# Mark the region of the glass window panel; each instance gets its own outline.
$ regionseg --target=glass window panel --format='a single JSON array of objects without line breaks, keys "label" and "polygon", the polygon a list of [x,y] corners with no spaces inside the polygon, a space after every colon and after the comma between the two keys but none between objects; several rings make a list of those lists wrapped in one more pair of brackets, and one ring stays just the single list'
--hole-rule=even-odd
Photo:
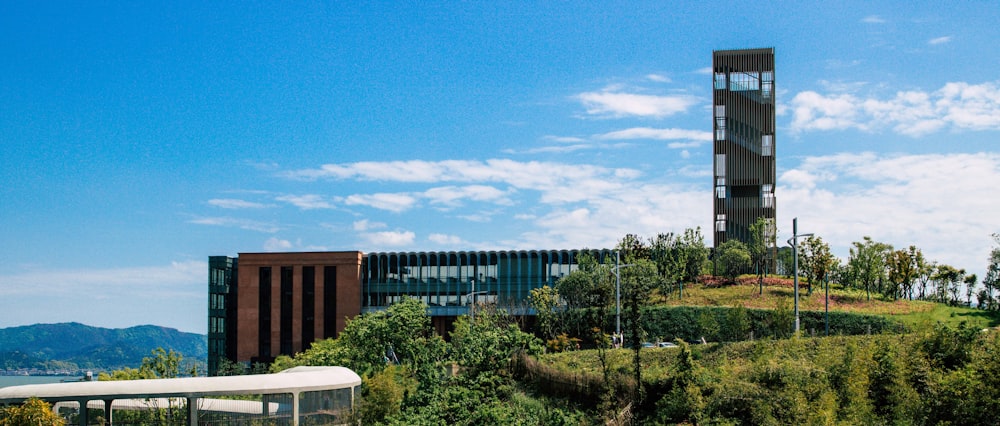
[{"label": "glass window panel", "polygon": [[726,88],[726,77],[725,73],[721,72],[716,72],[714,78],[714,88],[720,90]]}]

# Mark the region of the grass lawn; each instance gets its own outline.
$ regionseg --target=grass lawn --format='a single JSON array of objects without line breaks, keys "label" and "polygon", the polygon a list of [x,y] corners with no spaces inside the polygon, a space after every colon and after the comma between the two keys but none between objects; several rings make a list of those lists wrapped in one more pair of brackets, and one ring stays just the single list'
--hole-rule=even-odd
[{"label": "grass lawn", "polygon": [[[870,301],[865,291],[845,288],[837,284],[831,284],[829,296],[829,311],[835,311],[888,316],[905,324],[916,330],[931,326],[939,321],[954,327],[964,320],[976,328],[1000,327],[1000,313],[964,307],[955,307],[929,301],[885,300],[873,293]],[[745,308],[773,309],[781,302],[786,302],[791,307],[794,293],[792,279],[772,277],[766,277],[762,293],[755,276],[742,276],[736,284],[722,285],[710,283],[685,285],[683,298],[679,299],[675,293],[666,297],[654,294],[653,304],[672,306],[711,306],[734,307],[742,304]],[[801,311],[824,311],[827,300],[822,286],[816,285],[810,295],[807,283],[800,280],[799,305]]]}]

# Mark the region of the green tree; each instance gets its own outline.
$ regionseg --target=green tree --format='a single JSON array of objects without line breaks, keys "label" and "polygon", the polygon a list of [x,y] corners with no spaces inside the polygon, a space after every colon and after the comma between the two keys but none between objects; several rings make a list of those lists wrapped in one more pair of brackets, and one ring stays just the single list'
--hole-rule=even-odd
[{"label": "green tree", "polygon": [[948,303],[954,305],[959,304],[959,293],[960,285],[964,282],[965,274],[965,270],[956,268],[949,265],[939,265],[936,270],[932,278],[936,286],[936,300],[940,303]]},{"label": "green tree", "polygon": [[871,292],[881,290],[880,285],[885,279],[886,269],[886,258],[892,249],[891,245],[875,241],[870,236],[865,236],[862,241],[852,243],[848,265],[852,270],[855,278],[860,281],[861,286],[865,289],[868,301],[871,301]]},{"label": "green tree", "polygon": [[559,301],[559,292],[555,289],[545,284],[545,286],[531,290],[529,297],[530,306],[535,310],[536,316],[536,326],[541,337],[546,340],[554,338],[557,334],[558,320],[558,314],[557,310]]},{"label": "green tree", "polygon": [[648,259],[635,257],[630,254],[625,260],[629,267],[620,270],[621,278],[621,296],[625,327],[629,342],[633,349],[633,371],[637,389],[638,400],[642,401],[643,391],[641,377],[641,370],[640,353],[644,332],[642,325],[642,310],[649,302],[649,296],[653,289],[659,287],[659,275],[655,264]]},{"label": "green tree", "polygon": [[110,374],[102,372],[97,376],[99,381],[131,380],[148,379],[174,378],[180,376],[180,366],[183,359],[183,355],[171,349],[169,352],[162,348],[153,349],[151,357],[144,357],[140,367],[137,369],[126,367],[120,370],[113,370]]},{"label": "green tree", "polygon": [[[158,379],[175,378],[180,376],[180,366],[183,358],[181,354],[172,350],[168,351],[162,348],[153,349],[150,357],[144,357],[139,369],[126,368],[113,371],[109,374],[103,372],[98,375],[98,381],[134,380],[145,379]],[[162,424],[171,424],[180,422],[185,416],[183,403],[176,404],[171,399],[167,407],[159,407],[155,409],[135,412],[124,411],[116,414],[115,422],[143,424],[153,423]]]},{"label": "green tree", "polygon": [[720,244],[715,254],[717,262],[724,276],[731,280],[735,280],[738,275],[744,271],[750,266],[751,260],[749,252],[744,244],[738,240],[733,239]]},{"label": "green tree", "polygon": [[386,419],[399,413],[403,406],[405,396],[409,393],[415,392],[417,387],[416,381],[402,366],[390,366],[368,377],[363,378],[364,390],[358,405],[358,416],[361,424],[378,424]]},{"label": "green tree", "polygon": [[997,245],[991,250],[986,274],[982,282],[984,287],[983,294],[985,295],[979,297],[979,301],[980,305],[989,310],[997,310],[1000,306],[994,293],[1000,288],[1000,234],[994,233],[992,236]]},{"label": "green tree", "polygon": [[610,272],[607,266],[599,264],[593,255],[587,251],[581,251],[577,256],[578,269],[559,279],[556,283],[556,291],[565,303],[568,310],[586,308],[610,303],[613,296],[613,282],[608,280]]},{"label": "green tree", "polygon": [[917,275],[916,279],[920,286],[919,299],[923,300],[928,298],[931,296],[928,292],[928,284],[932,283],[932,278],[936,272],[937,266],[936,262],[930,261],[925,258],[922,253],[918,251],[915,258],[916,269]]},{"label": "green tree", "polygon": [[678,339],[677,343],[680,347],[676,364],[677,371],[671,380],[670,391],[656,403],[657,413],[660,417],[661,422],[673,424],[686,424],[690,422],[696,425],[705,420],[705,414],[706,402],[704,398],[702,389],[703,375],[703,369],[694,358],[689,345],[685,342]]},{"label": "green tree", "polygon": [[4,407],[0,406],[0,426],[41,426],[64,425],[65,421],[55,413],[49,403],[37,398],[29,398],[21,404],[8,407]]},{"label": "green tree", "polygon": [[652,259],[656,265],[657,271],[660,276],[660,293],[665,296],[672,293],[674,288],[679,289],[678,297],[683,297],[683,285],[686,277],[687,257],[690,251],[686,247],[683,238],[672,233],[660,234],[650,241]]},{"label": "green tree", "polygon": [[421,386],[434,386],[444,373],[443,361],[448,347],[441,337],[435,334],[430,326],[430,318],[426,313],[427,306],[417,299],[405,298],[382,311],[364,314],[349,320],[345,328],[337,339],[326,339],[314,342],[310,348],[289,360],[283,360],[272,367],[282,369],[297,365],[334,365],[345,366],[354,370],[364,377],[370,377],[390,365],[396,364],[405,366],[418,380]]},{"label": "green tree", "polygon": [[747,339],[752,328],[751,322],[746,309],[741,303],[736,306],[726,311],[725,326],[720,330],[723,340],[732,342],[737,341],[741,341]]},{"label": "green tree", "polygon": [[786,246],[777,248],[777,262],[778,272],[785,276],[790,277],[794,268],[793,252],[790,246]]},{"label": "green tree", "polygon": [[683,282],[697,282],[699,276],[703,274],[708,260],[709,249],[705,246],[704,237],[701,233],[700,227],[694,228],[686,228],[681,239],[680,247],[684,252],[683,257],[686,263],[684,275],[682,279]]},{"label": "green tree", "polygon": [[799,243],[799,256],[800,270],[804,271],[808,281],[808,290],[807,294],[812,295],[813,283],[820,283],[827,279],[828,275],[834,267],[836,259],[831,253],[829,245],[823,241],[821,237],[815,236],[811,236]]},{"label": "green tree", "polygon": [[754,268],[758,278],[759,292],[763,295],[763,279],[766,273],[769,256],[769,254],[776,245],[776,231],[773,225],[773,221],[760,216],[750,227],[750,236],[749,241],[746,246],[749,254],[751,263]]},{"label": "green tree", "polygon": [[908,249],[892,251],[887,258],[887,278],[896,290],[893,296],[901,296],[912,300],[912,296],[913,285],[919,273],[917,260],[917,256],[920,250],[911,244]]},{"label": "green tree", "polygon": [[476,312],[475,317],[461,316],[454,322],[454,330],[451,334],[451,343],[452,355],[456,362],[473,375],[486,372],[505,371],[513,355],[519,352],[530,354],[540,353],[543,346],[541,341],[532,335],[522,332],[514,321],[508,314],[493,306],[488,306]]},{"label": "green tree", "polygon": [[964,283],[966,290],[966,299],[965,306],[972,307],[972,297],[975,293],[975,290],[977,286],[977,274],[970,274],[965,277],[963,284]]}]

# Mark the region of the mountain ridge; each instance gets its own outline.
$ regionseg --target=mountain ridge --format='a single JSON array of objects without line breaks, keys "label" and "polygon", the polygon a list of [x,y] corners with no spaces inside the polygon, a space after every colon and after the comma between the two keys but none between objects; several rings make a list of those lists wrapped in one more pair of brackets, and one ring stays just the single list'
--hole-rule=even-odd
[{"label": "mountain ridge", "polygon": [[123,328],[107,328],[91,326],[75,322],[61,323],[46,323],[0,328],[0,371],[39,370],[45,371],[62,370],[135,368],[157,348],[176,351],[184,356],[185,360],[203,363],[207,355],[207,335],[184,332],[172,328],[149,324]]}]

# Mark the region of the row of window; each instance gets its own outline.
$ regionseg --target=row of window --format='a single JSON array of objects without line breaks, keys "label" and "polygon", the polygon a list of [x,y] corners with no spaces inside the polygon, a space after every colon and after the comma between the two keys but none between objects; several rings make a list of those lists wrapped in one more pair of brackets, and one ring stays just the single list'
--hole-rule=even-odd
[{"label": "row of window", "polygon": [[[531,289],[553,284],[560,278],[578,269],[577,258],[579,251],[575,250],[557,251],[529,251],[473,252],[445,253],[373,253],[364,258],[362,284],[363,308],[387,306],[397,301],[403,296],[418,298],[432,307],[465,307],[478,303],[526,299]],[[590,251],[601,262],[611,251]]]},{"label": "row of window", "polygon": [[767,99],[773,97],[774,85],[774,76],[773,71],[764,71],[762,72],[716,72],[714,75],[714,89],[719,90],[727,90],[740,92],[751,91],[759,91],[761,96]]}]

